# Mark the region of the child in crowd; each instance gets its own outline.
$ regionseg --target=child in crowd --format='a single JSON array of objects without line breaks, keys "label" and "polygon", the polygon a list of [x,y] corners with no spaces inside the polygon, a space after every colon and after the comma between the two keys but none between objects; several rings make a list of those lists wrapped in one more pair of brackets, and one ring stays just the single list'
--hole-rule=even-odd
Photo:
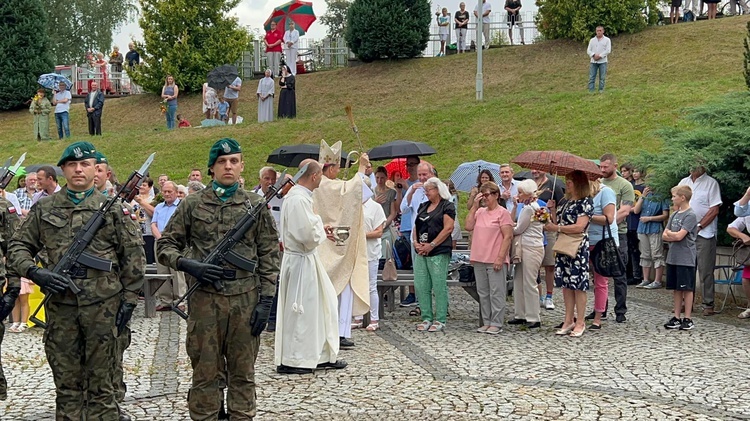
[{"label": "child in crowd", "polygon": [[222,95],[219,98],[218,111],[220,120],[226,123],[228,122],[228,116],[229,104]]},{"label": "child in crowd", "polygon": [[14,322],[9,329],[10,332],[19,333],[26,331],[29,315],[29,297],[33,290],[32,286],[33,284],[31,280],[21,277],[21,290],[14,307],[12,311],[12,318]]},{"label": "child in crowd", "polygon": [[440,51],[437,55],[437,57],[444,56],[446,55],[446,45],[450,40],[449,26],[451,22],[451,18],[448,13],[448,8],[442,8],[442,14],[436,13],[436,18],[438,26],[440,42]]},{"label": "child in crowd", "polygon": [[[695,285],[695,277],[697,252],[695,242],[697,235],[697,218],[695,213],[690,207],[689,203],[693,193],[689,186],[681,185],[671,188],[673,207],[673,212],[662,235],[663,241],[671,243],[669,249],[666,260],[666,289],[674,291],[674,315],[669,322],[663,326],[668,329],[690,330],[694,328],[694,323],[690,318],[693,304]],[[681,321],[680,316],[683,303],[685,316]]]},{"label": "child in crowd", "polygon": [[177,114],[176,118],[178,122],[178,128],[192,127],[189,121],[181,116],[181,114]]},{"label": "child in crowd", "polygon": [[[637,200],[632,212],[639,217],[639,223],[637,227],[638,245],[640,252],[640,264],[642,268],[643,280],[636,288],[657,289],[661,288],[664,269],[663,245],[662,240],[663,222],[669,218],[669,205],[667,200],[663,200],[656,194],[651,191],[650,187],[646,186]],[[649,281],[652,267],[655,271],[654,282]]]}]

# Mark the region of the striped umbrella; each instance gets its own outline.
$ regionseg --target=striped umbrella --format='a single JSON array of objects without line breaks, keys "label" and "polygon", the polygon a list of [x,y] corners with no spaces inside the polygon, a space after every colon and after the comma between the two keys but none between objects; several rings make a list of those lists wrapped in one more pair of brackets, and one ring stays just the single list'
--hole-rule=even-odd
[{"label": "striped umbrella", "polygon": [[500,166],[499,164],[489,162],[481,160],[471,162],[467,162],[459,165],[450,177],[450,179],[454,184],[456,190],[460,191],[469,192],[472,188],[476,186],[479,173],[483,170],[489,170],[495,180],[500,180],[500,176],[499,172]]},{"label": "striped umbrella", "polygon": [[291,19],[294,23],[300,35],[304,35],[312,24],[316,19],[313,9],[312,2],[308,2],[299,0],[293,0],[280,6],[276,7],[264,24],[264,29],[269,32],[271,22],[275,22],[279,31],[283,34],[286,30],[288,26],[287,19]]}]

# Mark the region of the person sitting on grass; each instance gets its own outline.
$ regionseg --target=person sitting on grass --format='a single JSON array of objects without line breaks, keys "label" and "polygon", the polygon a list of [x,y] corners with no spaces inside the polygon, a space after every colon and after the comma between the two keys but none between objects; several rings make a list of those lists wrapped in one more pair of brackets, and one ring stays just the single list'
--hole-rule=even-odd
[{"label": "person sitting on grass", "polygon": [[[694,324],[690,317],[693,303],[695,286],[697,252],[695,243],[697,235],[697,216],[690,206],[690,200],[692,196],[692,190],[689,186],[682,185],[671,188],[674,211],[662,235],[663,241],[670,243],[666,261],[667,290],[674,290],[674,316],[663,326],[667,329],[690,330],[694,328]],[[680,320],[681,308],[684,302],[684,318]]]},{"label": "person sitting on grass", "polygon": [[181,128],[192,127],[189,121],[181,116],[181,114],[177,114],[176,118],[178,122],[178,128]]},{"label": "person sitting on grass", "polygon": [[229,104],[222,95],[221,97],[220,95],[219,102],[217,108],[219,115],[219,120],[223,121],[224,123],[228,123],[228,116]]}]

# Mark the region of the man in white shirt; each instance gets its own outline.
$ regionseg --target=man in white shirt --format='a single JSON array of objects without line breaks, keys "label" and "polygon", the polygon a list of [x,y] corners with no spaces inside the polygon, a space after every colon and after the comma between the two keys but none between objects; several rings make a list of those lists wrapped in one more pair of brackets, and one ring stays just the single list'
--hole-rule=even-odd
[{"label": "man in white shirt", "polygon": [[58,89],[53,91],[52,102],[51,102],[55,107],[55,119],[58,132],[58,138],[63,140],[63,134],[66,138],[70,138],[69,117],[69,112],[72,95],[70,91],[66,89],[66,86],[64,82],[59,82]]},{"label": "man in white shirt", "polygon": [[505,200],[505,207],[512,215],[515,207],[514,199],[518,194],[517,181],[513,179],[513,168],[508,164],[504,164],[500,166],[500,177],[501,181],[499,186],[501,194],[500,197]]},{"label": "man in white shirt", "polygon": [[232,84],[226,87],[224,93],[224,98],[229,105],[229,109],[228,112],[232,114],[232,124],[236,124],[239,93],[241,91],[242,83],[242,79],[238,76],[232,83]]},{"label": "man in white shirt", "polygon": [[297,72],[297,55],[300,35],[293,21],[289,18],[288,24],[288,28],[283,37],[283,46],[285,61],[291,72],[295,77]]},{"label": "man in white shirt", "polygon": [[719,184],[716,180],[708,175],[703,165],[697,164],[691,170],[689,176],[681,180],[679,185],[686,185],[692,188],[692,196],[690,202],[690,206],[695,213],[698,221],[697,227],[698,235],[696,239],[697,259],[697,270],[703,293],[704,316],[714,315],[714,271],[717,241],[716,236],[718,223],[717,216],[722,203]]},{"label": "man in white shirt", "polygon": [[599,93],[603,92],[604,89],[608,62],[608,56],[611,52],[611,42],[609,38],[604,35],[604,29],[601,25],[596,27],[596,36],[592,38],[589,42],[587,50],[587,54],[590,58],[590,67],[588,88],[590,93],[595,91],[595,82],[597,71],[599,72]]},{"label": "man in white shirt", "polygon": [[[490,45],[490,19],[489,15],[491,12],[491,5],[487,0],[483,0],[482,11],[482,22],[483,44],[484,48],[488,49]],[[474,16],[479,20],[478,10],[475,6],[474,12]],[[480,44],[476,47],[480,48]]]}]

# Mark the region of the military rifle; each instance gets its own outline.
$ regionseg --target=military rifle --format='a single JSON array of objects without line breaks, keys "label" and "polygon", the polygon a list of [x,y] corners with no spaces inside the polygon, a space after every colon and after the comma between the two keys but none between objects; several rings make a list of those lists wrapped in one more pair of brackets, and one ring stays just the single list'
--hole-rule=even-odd
[{"label": "military rifle", "polygon": [[[81,277],[88,268],[111,273],[112,267],[112,262],[87,253],[85,249],[90,244],[99,228],[104,224],[107,213],[112,206],[120,200],[124,203],[129,203],[138,192],[138,187],[154,158],[155,153],[151,153],[139,170],[133,172],[125,183],[121,185],[116,194],[108,198],[76,234],[72,243],[54,267],[53,272],[65,276],[68,281],[68,287],[74,294],[79,294],[82,290],[73,282],[72,277]],[[46,328],[46,324],[36,317],[37,313],[47,304],[53,293],[47,293],[42,301],[29,318],[36,325]]]},{"label": "military rifle", "polygon": [[[220,266],[227,262],[243,270],[253,273],[257,265],[256,261],[249,260],[232,250],[235,245],[242,240],[246,233],[255,225],[262,210],[267,208],[269,203],[274,197],[282,198],[308,169],[308,164],[297,172],[293,178],[287,178],[285,170],[275,185],[270,186],[264,197],[264,201],[256,206],[248,208],[245,214],[224,236],[220,242],[202,262],[209,264]],[[187,301],[201,285],[200,281],[196,280],[187,291],[171,309],[186,321],[189,315],[179,308],[182,303]],[[220,280],[212,284],[216,291],[221,291],[224,287]],[[224,269],[226,275],[234,269]]]}]

